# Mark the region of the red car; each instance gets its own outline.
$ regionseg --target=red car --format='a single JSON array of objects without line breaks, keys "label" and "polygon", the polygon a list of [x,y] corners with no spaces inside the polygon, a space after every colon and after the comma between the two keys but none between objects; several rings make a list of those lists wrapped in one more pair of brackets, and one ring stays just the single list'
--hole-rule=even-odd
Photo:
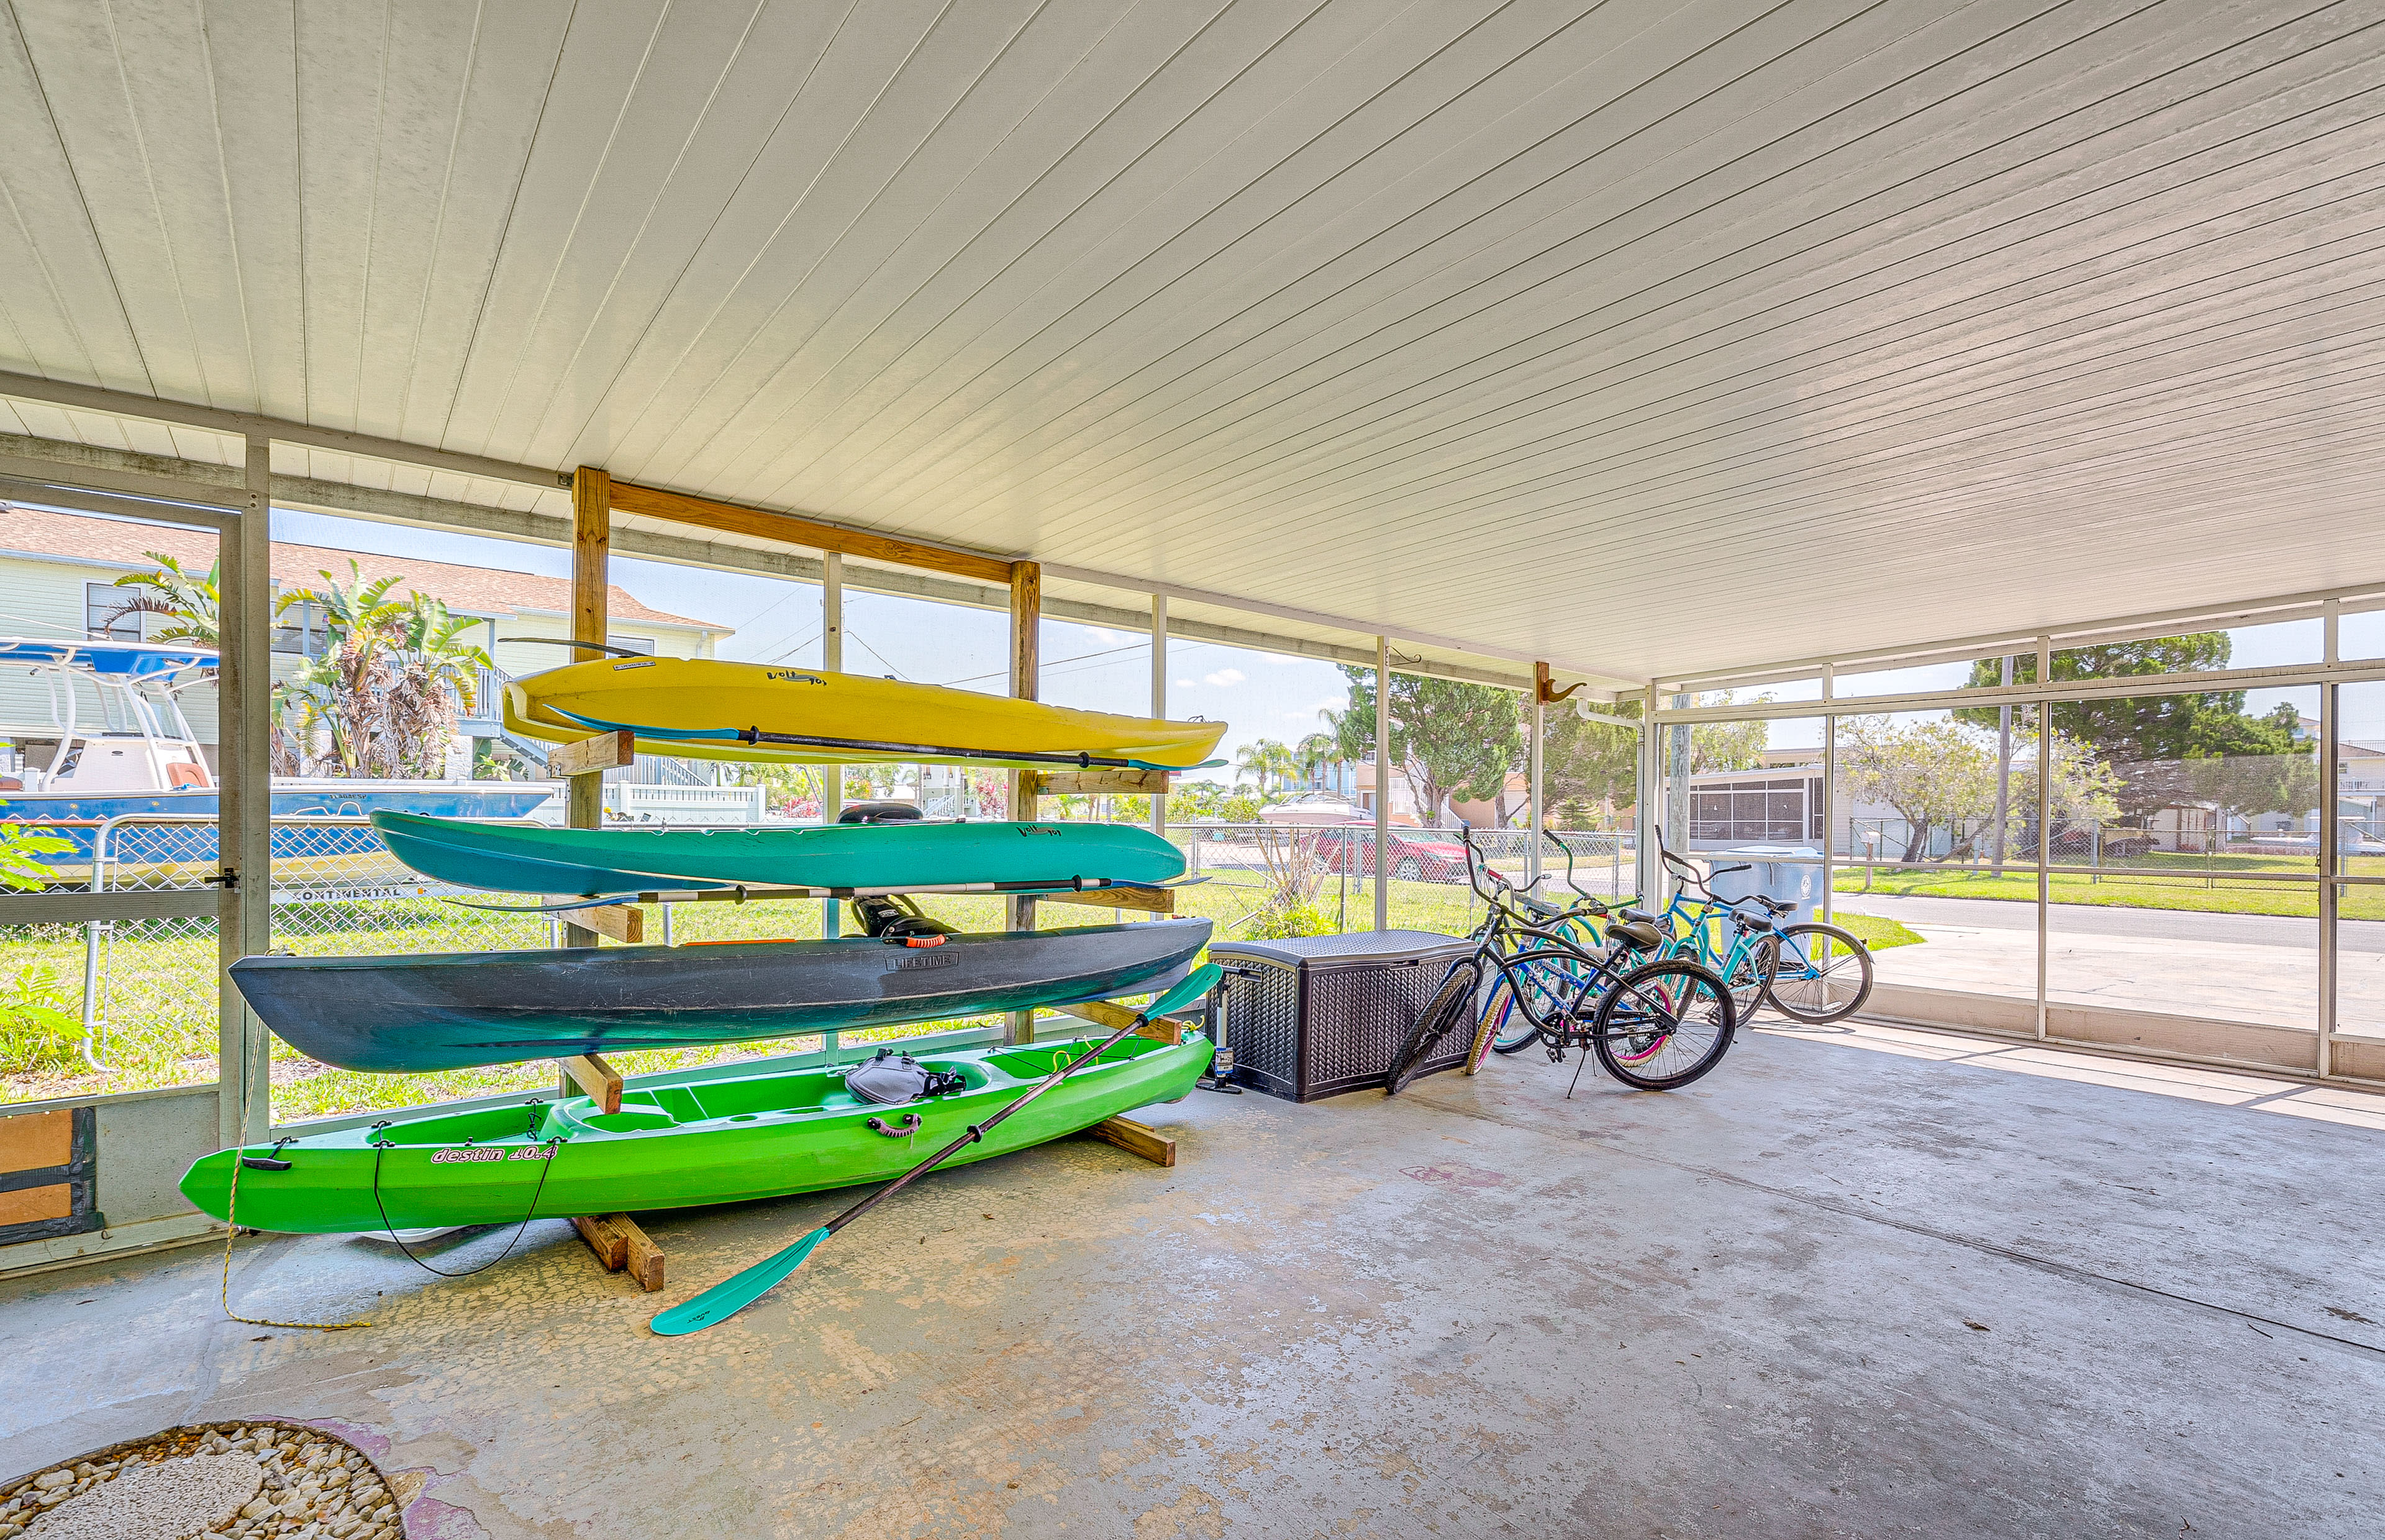
[{"label": "red car", "polygon": [[[1392,876],[1398,880],[1465,883],[1467,879],[1467,852],[1460,843],[1394,826],[1388,831],[1385,858]],[[1302,832],[1302,845],[1317,851],[1322,867],[1327,873],[1366,876],[1374,873],[1373,828],[1369,825],[1325,826]]]}]

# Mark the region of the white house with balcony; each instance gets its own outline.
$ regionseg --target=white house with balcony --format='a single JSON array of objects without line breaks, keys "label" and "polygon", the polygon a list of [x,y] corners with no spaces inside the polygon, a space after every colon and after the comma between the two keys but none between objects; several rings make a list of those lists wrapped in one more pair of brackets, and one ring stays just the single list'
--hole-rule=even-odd
[{"label": "white house with balcony", "polygon": [[[217,563],[218,541],[205,531],[0,503],[0,634],[48,640],[145,640],[172,624],[169,618],[125,608],[141,590],[117,586],[120,577],[157,570],[163,555],[200,578]],[[468,634],[506,677],[528,674],[569,661],[580,654],[529,639],[568,637],[571,586],[567,579],[507,570],[277,541],[271,545],[270,567],[277,593],[325,585],[393,578],[396,597],[417,590],[444,602],[452,615],[480,623]],[[660,813],[674,821],[693,821],[719,801],[723,815],[759,818],[760,801],[744,788],[713,788],[714,766],[642,760],[639,765],[608,774],[608,801],[621,817]],[[612,645],[663,656],[708,658],[731,627],[653,609],[616,584],[608,594]],[[512,759],[521,776],[535,776],[543,746],[507,744],[499,719],[495,677],[484,675],[457,727],[448,774],[468,776],[479,761]],[[0,742],[11,765],[56,738],[47,685],[29,672],[0,669]],[[281,612],[273,640],[275,677],[284,677],[325,645],[322,615],[314,603],[297,603]],[[180,700],[212,774],[216,761],[217,716],[213,685],[182,690]],[[678,806],[699,793],[708,800],[706,808]]]}]

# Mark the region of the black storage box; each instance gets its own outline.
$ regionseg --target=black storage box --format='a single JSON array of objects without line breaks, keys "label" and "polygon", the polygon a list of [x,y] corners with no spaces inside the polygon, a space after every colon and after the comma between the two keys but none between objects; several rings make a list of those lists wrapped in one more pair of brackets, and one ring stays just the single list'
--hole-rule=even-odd
[{"label": "black storage box", "polygon": [[[1225,969],[1225,1044],[1234,1051],[1234,1079],[1255,1089],[1303,1102],[1386,1083],[1392,1062],[1455,960],[1471,953],[1475,943],[1467,938],[1431,932],[1395,930],[1280,940],[1212,943],[1207,958]],[[1462,1064],[1472,1039],[1469,1029],[1453,1033],[1424,1068],[1427,1074]]]}]

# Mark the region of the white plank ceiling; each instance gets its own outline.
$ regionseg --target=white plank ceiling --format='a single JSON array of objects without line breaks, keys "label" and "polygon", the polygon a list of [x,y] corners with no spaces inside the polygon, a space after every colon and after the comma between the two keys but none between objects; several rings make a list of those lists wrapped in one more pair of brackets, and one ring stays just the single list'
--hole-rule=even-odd
[{"label": "white plank ceiling", "polygon": [[[604,465],[618,477],[1591,664],[1630,678],[2385,579],[2377,478],[2385,437],[2385,2],[1419,0],[864,0],[860,3],[7,1],[0,35],[0,368],[543,466]],[[104,438],[102,418],[27,409],[0,430]],[[535,491],[422,476],[420,491],[523,505]],[[200,432],[146,448],[220,459]],[[285,467],[338,480],[337,455]]]}]

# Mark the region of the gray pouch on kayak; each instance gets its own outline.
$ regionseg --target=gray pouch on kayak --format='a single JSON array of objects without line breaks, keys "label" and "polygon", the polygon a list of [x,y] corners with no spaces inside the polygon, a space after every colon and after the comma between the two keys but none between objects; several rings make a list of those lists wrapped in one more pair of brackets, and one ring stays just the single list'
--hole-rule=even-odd
[{"label": "gray pouch on kayak", "polygon": [[957,1072],[939,1072],[922,1068],[907,1053],[896,1060],[891,1049],[881,1049],[875,1058],[853,1068],[845,1076],[846,1087],[855,1095],[875,1104],[893,1106],[965,1088],[966,1079]]}]

